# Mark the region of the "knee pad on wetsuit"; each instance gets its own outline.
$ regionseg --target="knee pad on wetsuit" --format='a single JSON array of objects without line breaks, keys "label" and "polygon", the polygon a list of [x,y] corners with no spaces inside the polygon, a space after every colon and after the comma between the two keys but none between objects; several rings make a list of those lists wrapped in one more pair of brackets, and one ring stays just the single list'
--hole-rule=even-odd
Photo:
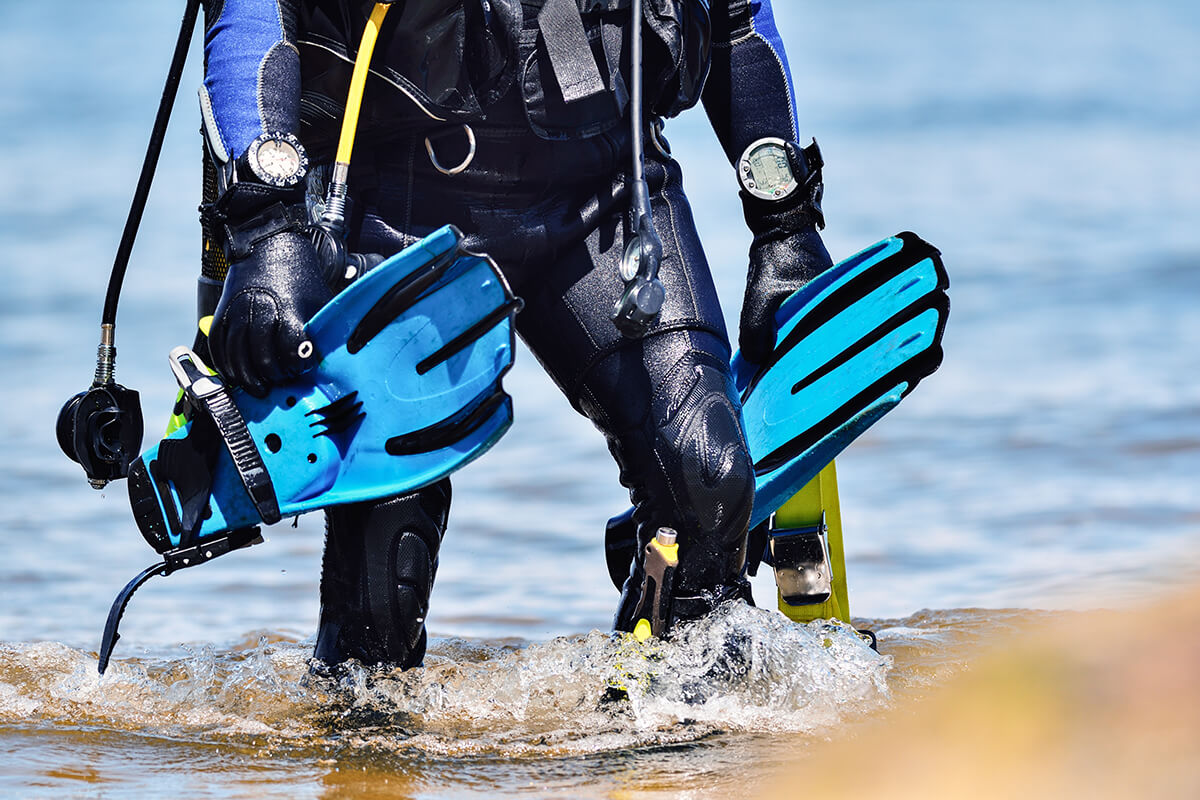
[{"label": "knee pad on wetsuit", "polygon": [[626,483],[632,486],[639,541],[637,557],[625,586],[616,622],[617,629],[628,629],[633,619],[626,619],[638,602],[643,576],[640,566],[643,548],[662,524],[674,527],[679,534],[680,562],[674,578],[674,618],[702,617],[716,603],[729,597],[750,598],[744,575],[747,529],[754,496],[753,466],[743,434],[740,411],[726,362],[706,348],[693,348],[679,355],[652,392],[641,432],[615,436],[612,446]]},{"label": "knee pad on wetsuit", "polygon": [[[676,576],[676,594],[685,595],[709,590],[739,577],[745,560],[745,538],[754,495],[753,467],[743,433],[739,407],[735,402],[727,365],[708,353],[699,352],[679,361],[654,398],[654,415],[657,427],[655,451],[666,470],[677,512],[681,545],[680,566]],[[643,537],[647,540],[654,534],[652,529]],[[659,523],[646,521],[656,529]]]},{"label": "knee pad on wetsuit", "polygon": [[448,479],[416,492],[376,502],[327,508],[327,532],[321,583],[321,616],[314,658],[330,666],[353,658],[370,665],[417,666],[422,662],[426,645],[425,619],[437,564],[438,551],[447,520],[451,493]]}]

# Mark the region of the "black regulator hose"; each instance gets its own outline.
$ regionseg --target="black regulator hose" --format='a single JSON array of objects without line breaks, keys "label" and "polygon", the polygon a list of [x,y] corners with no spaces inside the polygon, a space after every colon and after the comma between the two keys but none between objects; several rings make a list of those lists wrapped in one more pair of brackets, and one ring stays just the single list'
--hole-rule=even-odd
[{"label": "black regulator hose", "polygon": [[115,325],[118,302],[131,253],[142,219],[185,64],[200,6],[200,0],[188,0],[145,157],[110,277],[103,310],[95,376],[91,387],[68,400],[59,414],[56,429],[58,442],[66,455],[82,465],[92,486],[100,490],[110,481],[127,475],[130,462],[139,454],[143,431],[143,423],[138,393],[115,383]]},{"label": "black regulator hose", "polygon": [[107,291],[102,317],[102,325],[115,325],[117,308],[125,274],[146,205],[183,71],[200,5],[200,0],[188,0],[145,157],[121,240],[118,247]]},{"label": "black regulator hose", "polygon": [[630,108],[632,144],[631,217],[632,236],[626,246],[619,268],[625,286],[610,315],[616,327],[625,337],[636,339],[644,335],[658,318],[665,298],[664,288],[658,276],[662,253],[662,244],[653,224],[649,194],[644,172],[644,133],[646,120],[643,109],[642,17],[642,0],[632,0],[631,50],[631,87]]}]

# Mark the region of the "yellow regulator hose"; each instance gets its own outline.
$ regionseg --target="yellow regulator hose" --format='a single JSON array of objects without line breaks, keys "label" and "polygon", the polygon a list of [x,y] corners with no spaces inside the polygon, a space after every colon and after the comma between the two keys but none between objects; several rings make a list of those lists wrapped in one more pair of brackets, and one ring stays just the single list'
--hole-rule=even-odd
[{"label": "yellow regulator hose", "polygon": [[370,63],[382,24],[391,4],[380,2],[375,4],[364,31],[356,58],[347,99],[335,162],[329,187],[323,221],[339,234],[344,229],[348,174]]},{"label": "yellow regulator hose", "polygon": [[368,21],[361,40],[352,75],[335,162],[339,165],[348,165],[351,158],[369,67],[382,23],[390,7],[390,3],[381,3],[375,5]]}]

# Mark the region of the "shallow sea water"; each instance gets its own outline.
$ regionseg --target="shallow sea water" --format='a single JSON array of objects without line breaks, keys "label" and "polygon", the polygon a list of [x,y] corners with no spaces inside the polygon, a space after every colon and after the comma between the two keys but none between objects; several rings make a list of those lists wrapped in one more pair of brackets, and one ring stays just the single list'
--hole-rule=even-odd
[{"label": "shallow sea water", "polygon": [[[268,530],[269,544],[146,585],[132,601],[110,675],[96,677],[94,648],[117,589],[153,558],[133,526],[121,486],[96,494],[54,445],[53,421],[63,401],[90,381],[101,300],[173,43],[179,4],[0,4],[0,239],[6,259],[0,309],[0,547],[0,794],[11,796],[398,797],[752,795],[764,776],[823,739],[843,737],[905,698],[933,692],[988,642],[1075,609],[1126,605],[1196,579],[1200,449],[1200,316],[1200,184],[1200,8],[1180,1],[965,5],[942,1],[774,4],[796,76],[803,136],[818,136],[826,159],[827,244],[841,258],[896,230],[913,229],[942,248],[953,285],[944,367],[839,460],[853,610],[881,636],[878,657],[848,632],[791,625],[769,611],[742,609],[701,626],[690,639],[648,653],[605,635],[615,600],[601,550],[604,519],[628,504],[602,441],[570,409],[524,351],[508,381],[518,421],[496,450],[455,477],[455,502],[428,623],[434,639],[427,668],[400,675],[310,679],[305,662],[315,625],[322,526],[315,516]],[[191,338],[199,185],[195,62],[189,68],[123,298],[118,334],[120,382],[141,390],[149,437],[165,421],[174,393],[165,353]],[[699,110],[668,124],[730,322],[736,322],[748,238],[723,160]],[[628,701],[602,702],[614,683],[628,685]],[[766,576],[755,584],[760,604],[774,594]]]}]

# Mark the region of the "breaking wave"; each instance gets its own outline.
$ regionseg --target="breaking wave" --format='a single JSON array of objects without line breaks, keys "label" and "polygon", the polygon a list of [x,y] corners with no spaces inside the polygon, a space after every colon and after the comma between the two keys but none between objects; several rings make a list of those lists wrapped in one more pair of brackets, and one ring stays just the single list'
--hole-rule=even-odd
[{"label": "breaking wave", "polygon": [[681,629],[670,641],[637,642],[630,637],[596,632],[539,643],[456,639],[433,640],[424,668],[405,671],[372,671],[352,664],[331,677],[310,673],[311,644],[273,635],[255,635],[226,649],[188,645],[183,655],[115,659],[104,677],[97,675],[95,654],[55,643],[0,643],[0,725],[135,731],[137,735],[199,743],[228,742],[288,751],[425,753],[435,756],[564,756],[697,741],[722,731],[747,733],[818,732],[886,705],[892,658],[872,651],[848,626],[818,622],[800,626],[771,611],[732,604],[707,619]]}]

